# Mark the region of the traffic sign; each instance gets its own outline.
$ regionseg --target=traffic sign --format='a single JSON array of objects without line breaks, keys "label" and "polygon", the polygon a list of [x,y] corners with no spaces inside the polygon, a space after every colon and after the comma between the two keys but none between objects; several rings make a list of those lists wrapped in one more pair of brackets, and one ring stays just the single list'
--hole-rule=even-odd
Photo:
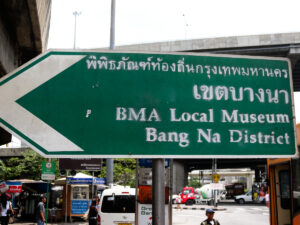
[{"label": "traffic sign", "polygon": [[59,159],[59,169],[62,170],[78,170],[97,171],[101,171],[102,167],[102,159],[94,159],[96,158],[90,159],[72,159],[62,158],[64,159]]},{"label": "traffic sign", "polygon": [[46,157],[70,158],[96,158],[119,157],[150,158],[220,158],[289,157],[295,155],[296,149],[290,62],[282,58],[269,58],[242,56],[158,53],[140,53],[77,51],[69,52],[49,51],[26,64],[2,79],[0,85],[0,125]]},{"label": "traffic sign", "polygon": [[43,163],[42,161],[42,166],[41,179],[44,180],[55,180],[56,168],[56,163],[54,162],[48,162],[44,161]]},{"label": "traffic sign", "polygon": [[220,175],[216,173],[214,174],[213,175],[213,179],[217,184],[220,178]]}]

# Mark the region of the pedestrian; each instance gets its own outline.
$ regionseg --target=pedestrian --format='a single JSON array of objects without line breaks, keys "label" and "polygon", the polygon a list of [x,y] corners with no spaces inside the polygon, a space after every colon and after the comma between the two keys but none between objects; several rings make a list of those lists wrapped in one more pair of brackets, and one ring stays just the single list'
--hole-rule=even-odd
[{"label": "pedestrian", "polygon": [[46,197],[42,196],[39,203],[38,203],[36,211],[36,215],[37,225],[44,225],[46,220],[45,219],[46,217],[45,213],[45,209]]},{"label": "pedestrian", "polygon": [[1,225],[8,225],[9,219],[13,214],[14,213],[12,207],[12,205],[10,201],[8,201],[8,198],[6,194],[4,193],[3,193],[0,198],[0,217]]},{"label": "pedestrian", "polygon": [[96,207],[99,212],[100,201],[100,197],[98,195],[96,198]]},{"label": "pedestrian", "polygon": [[206,209],[206,213],[207,219],[202,222],[201,225],[219,225],[221,224],[217,221],[219,220],[214,219],[214,212],[215,214],[214,210],[210,209]]},{"label": "pedestrian", "polygon": [[267,207],[269,208],[269,193],[267,190],[265,197],[265,202]]},{"label": "pedestrian", "polygon": [[89,218],[89,225],[97,225],[98,211],[97,207],[97,203],[96,200],[93,200],[89,209],[88,220]]}]

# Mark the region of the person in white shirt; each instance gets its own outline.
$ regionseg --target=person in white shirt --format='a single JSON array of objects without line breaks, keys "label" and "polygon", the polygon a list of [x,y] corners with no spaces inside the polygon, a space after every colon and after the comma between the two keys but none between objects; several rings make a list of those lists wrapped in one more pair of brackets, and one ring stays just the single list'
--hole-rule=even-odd
[{"label": "person in white shirt", "polygon": [[265,202],[267,207],[269,207],[269,193],[267,192],[265,196]]},{"label": "person in white shirt", "polygon": [[14,214],[13,213],[12,205],[10,201],[8,201],[8,198],[6,194],[4,193],[2,193],[0,199],[0,217],[1,225],[8,225],[9,217]]}]

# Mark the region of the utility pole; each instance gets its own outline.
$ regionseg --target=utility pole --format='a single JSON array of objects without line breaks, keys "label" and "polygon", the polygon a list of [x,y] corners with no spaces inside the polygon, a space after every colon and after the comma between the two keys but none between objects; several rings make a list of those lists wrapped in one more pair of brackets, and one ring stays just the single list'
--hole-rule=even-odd
[{"label": "utility pole", "polygon": [[73,14],[75,17],[74,32],[74,40],[73,49],[76,49],[76,35],[77,21],[77,16],[81,15],[81,12],[75,11],[74,10]]},{"label": "utility pole", "polygon": [[[114,50],[115,46],[115,0],[111,0],[111,19],[110,36],[110,50]],[[108,186],[112,186],[113,184],[113,177],[114,159],[112,158],[107,158],[106,161],[106,172],[107,184]]]}]

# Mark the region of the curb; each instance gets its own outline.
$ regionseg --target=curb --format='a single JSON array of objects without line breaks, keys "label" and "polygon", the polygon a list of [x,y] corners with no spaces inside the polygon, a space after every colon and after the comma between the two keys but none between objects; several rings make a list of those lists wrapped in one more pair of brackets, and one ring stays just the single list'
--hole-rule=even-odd
[{"label": "curb", "polygon": [[174,209],[178,209],[193,210],[200,210],[213,209],[215,211],[224,211],[228,209],[225,208],[218,208],[202,207],[188,207],[184,206],[179,208],[175,207],[177,206],[173,207],[175,206],[171,207]]}]

